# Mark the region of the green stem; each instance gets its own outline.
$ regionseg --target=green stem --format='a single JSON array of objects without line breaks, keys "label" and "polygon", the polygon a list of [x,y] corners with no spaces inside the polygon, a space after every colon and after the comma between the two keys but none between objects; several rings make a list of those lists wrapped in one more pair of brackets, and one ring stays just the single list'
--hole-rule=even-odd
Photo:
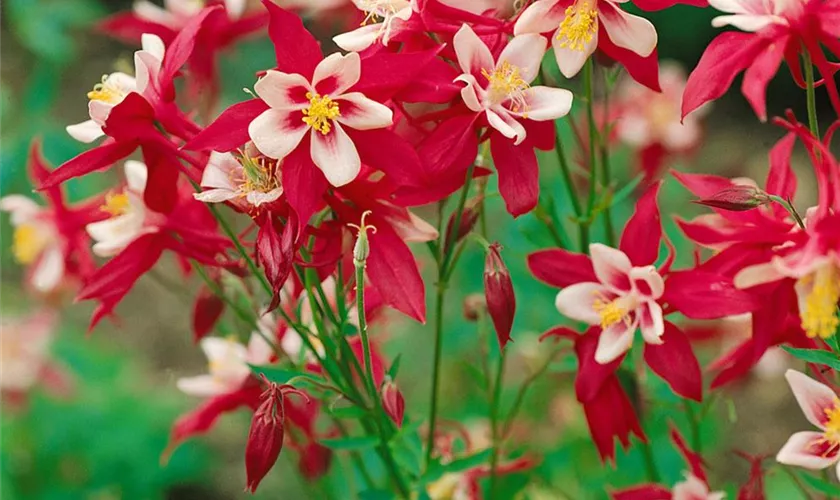
[{"label": "green stem", "polygon": [[654,483],[658,483],[660,481],[660,477],[650,443],[645,441],[641,443],[641,450],[647,475],[649,480]]},{"label": "green stem", "polygon": [[365,367],[365,371],[368,391],[372,399],[377,402],[379,401],[378,391],[376,390],[372,366],[372,358],[366,320],[364,300],[364,271],[365,267],[364,262],[357,262],[355,267],[356,285],[356,305],[358,313],[359,332],[361,337]]},{"label": "green stem", "polygon": [[808,489],[802,482],[796,474],[786,466],[780,466],[780,469],[784,471],[791,479],[800,491],[803,497],[807,500],[814,500]]},{"label": "green stem", "polygon": [[[609,121],[609,86],[606,81],[607,77],[605,68],[603,72],[605,84],[604,105],[604,118],[603,123],[604,129],[607,133],[600,142],[600,151],[602,171],[602,186],[607,192],[612,193],[612,188],[611,171],[609,158],[608,137],[610,125]],[[604,208],[603,218],[604,218],[607,242],[609,246],[615,246],[615,231],[611,214],[611,199],[610,201]]]},{"label": "green stem", "polygon": [[784,199],[777,195],[769,195],[770,199],[784,207],[794,219],[798,225],[801,229],[805,229],[804,222],[796,210],[793,206],[789,201]]},{"label": "green stem", "polygon": [[821,138],[817,116],[815,92],[815,86],[814,69],[810,55],[807,50],[803,50],[802,54],[806,86],[807,109],[808,115],[809,127],[813,136],[819,140]]},{"label": "green stem", "polygon": [[557,348],[549,355],[544,364],[533,373],[523,382],[518,391],[513,404],[504,424],[502,433],[503,439],[507,437],[512,427],[514,421],[524,401],[524,398],[530,386],[546,372],[558,353],[564,350],[564,348]]},{"label": "green stem", "polygon": [[211,202],[206,204],[222,228],[224,233],[229,237],[234,244],[238,252],[246,262],[251,273],[256,276],[265,292],[270,295],[273,295],[273,290],[267,279],[259,269],[256,264],[240,241],[237,234],[230,225],[220,213],[217,207]]},{"label": "green stem", "polygon": [[687,400],[683,400],[686,416],[690,426],[692,451],[699,454],[702,452],[702,445],[700,431],[700,423],[698,420],[691,402]]},{"label": "green stem", "polygon": [[488,500],[492,500],[495,496],[497,473],[497,467],[499,458],[501,442],[498,423],[501,395],[506,357],[506,350],[502,348],[495,380],[493,395],[490,412],[491,429],[493,448],[490,461],[490,466],[489,491]]},{"label": "green stem", "polygon": [[598,181],[597,168],[598,133],[594,115],[594,63],[592,58],[589,58],[584,66],[583,73],[583,84],[585,88],[587,114],[589,134],[589,191],[585,215],[587,219],[581,223],[591,224],[591,218],[594,208],[596,193],[596,186]]},{"label": "green stem", "polygon": [[588,225],[579,223],[582,215],[582,208],[576,192],[575,191],[571,171],[562,143],[559,130],[557,130],[555,136],[555,146],[559,162],[561,173],[575,216],[578,221],[579,239],[581,251],[586,252],[589,245],[589,230]]}]

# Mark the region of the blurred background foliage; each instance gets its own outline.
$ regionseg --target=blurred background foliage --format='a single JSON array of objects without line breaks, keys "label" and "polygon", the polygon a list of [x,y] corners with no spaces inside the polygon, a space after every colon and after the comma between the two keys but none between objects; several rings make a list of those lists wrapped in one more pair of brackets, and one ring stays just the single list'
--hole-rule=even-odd
[{"label": "blurred background foliage", "polygon": [[[249,415],[226,416],[208,438],[187,442],[163,465],[160,460],[173,419],[197,403],[179,394],[174,387],[176,377],[202,371],[203,358],[190,339],[189,317],[190,297],[175,297],[158,281],[146,277],[119,309],[121,324],[106,323],[89,336],[84,334],[91,306],[77,303],[64,315],[52,354],[71,375],[75,390],[62,399],[36,389],[24,407],[2,410],[0,494],[4,499],[83,499],[240,498],[244,482],[243,451]],[[130,0],[7,0],[2,3],[0,90],[0,190],[3,194],[32,192],[25,170],[28,147],[33,138],[41,137],[46,157],[56,165],[85,150],[63,128],[86,118],[86,91],[135,50],[94,32],[91,25],[107,14],[132,7]],[[558,484],[569,499],[605,498],[604,484],[630,485],[644,476],[639,452],[619,453],[617,468],[602,467],[590,439],[582,413],[571,391],[575,360],[560,359],[532,388],[513,433],[544,456],[539,468],[503,478],[503,498],[561,498]],[[737,387],[695,408],[717,418],[706,418],[701,434],[715,485],[745,481],[748,464],[731,453],[733,447],[756,453],[773,452],[802,422],[783,382],[776,379]],[[544,348],[536,343],[537,334],[559,321],[553,305],[554,291],[530,278],[524,257],[534,249],[553,245],[533,214],[512,222],[494,197],[492,238],[501,240],[520,300],[514,332],[516,354],[507,371],[511,379],[502,397],[508,405]],[[484,350],[476,348],[476,326],[463,320],[459,304],[467,295],[482,291],[483,255],[478,251],[468,251],[455,279],[448,313],[443,397],[445,418],[481,428],[487,414],[486,384],[476,367]],[[692,164],[692,170],[764,179],[767,150],[781,134],[771,126],[758,124],[741,95],[731,91],[707,117],[708,140]],[[377,326],[372,335],[390,338],[387,353],[418,353],[402,364],[400,382],[408,403],[408,415],[425,415],[431,348],[429,328],[396,320]],[[658,26],[660,56],[691,68],[717,31],[710,26],[714,11],[680,6],[661,12],[643,14]],[[649,395],[658,402],[645,419],[666,484],[679,480],[684,467],[666,436],[669,421],[688,432],[677,399],[653,376]],[[223,104],[243,99],[242,88],[253,86],[255,72],[272,65],[272,50],[266,38],[241,43],[222,60]],[[346,492],[344,472],[337,467],[316,485],[301,484],[288,461],[282,459],[256,495],[262,498],[320,498],[323,488]],[[4,215],[1,234],[2,316],[22,315],[33,306],[19,295],[22,272],[9,256],[10,226]],[[666,215],[678,213],[685,217],[698,213],[685,191],[669,179],[661,198],[668,234],[686,259],[691,259],[691,248]],[[778,114],[790,106],[804,116],[804,98],[783,69],[769,88],[769,111]],[[543,200],[570,214],[556,172],[555,158],[543,156]],[[70,199],[80,199],[108,188],[113,174],[101,174],[68,184]],[[771,498],[789,499],[792,485],[776,471],[769,476]],[[632,180],[627,151],[620,151],[614,161],[620,186]],[[627,198],[615,213],[619,222],[628,218],[634,200]],[[700,353],[706,362],[716,353]],[[804,177],[805,193],[811,178]]]}]

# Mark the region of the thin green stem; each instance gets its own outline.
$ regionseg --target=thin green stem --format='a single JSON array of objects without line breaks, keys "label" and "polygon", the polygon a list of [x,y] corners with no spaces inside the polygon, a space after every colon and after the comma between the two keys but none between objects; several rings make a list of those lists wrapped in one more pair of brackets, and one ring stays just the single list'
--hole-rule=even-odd
[{"label": "thin green stem", "polygon": [[588,225],[579,223],[582,215],[582,208],[576,192],[575,191],[571,171],[562,143],[558,129],[555,134],[555,147],[557,152],[561,173],[575,216],[578,221],[580,251],[585,252],[589,245],[589,229]]},{"label": "thin green stem", "polygon": [[698,419],[691,402],[687,400],[683,400],[686,416],[690,426],[691,436],[691,442],[692,450],[698,454],[702,452],[702,444],[700,430],[700,422]]},{"label": "thin green stem", "polygon": [[[600,144],[600,150],[602,173],[602,187],[608,192],[612,192],[611,168],[610,167],[608,141],[608,133],[603,135]],[[615,246],[615,231],[611,214],[611,202],[604,207],[603,216],[605,226],[607,242],[609,246]],[[607,83],[607,73],[605,68],[603,72],[605,85],[603,116],[603,132],[609,130],[610,126],[609,119],[609,86]]]},{"label": "thin green stem", "polygon": [[585,215],[587,219],[581,223],[591,224],[591,217],[594,209],[596,193],[596,187],[598,182],[597,165],[598,135],[597,127],[594,114],[594,61],[590,57],[584,65],[583,74],[583,84],[585,89],[587,114],[589,134],[589,191]]},{"label": "thin green stem", "polygon": [[364,297],[364,262],[360,262],[355,265],[356,287],[356,304],[358,312],[358,319],[359,333],[361,338],[365,365],[365,372],[368,392],[373,400],[378,402],[379,398],[374,379],[372,367],[372,359],[365,312]]},{"label": "thin green stem", "polygon": [[499,421],[500,404],[506,358],[506,350],[502,347],[496,375],[490,411],[491,429],[493,448],[490,460],[490,466],[489,491],[488,500],[494,500],[496,488],[497,470],[501,444],[499,429]]},{"label": "thin green stem", "polygon": [[546,372],[558,353],[562,352],[565,349],[561,347],[555,349],[548,357],[544,363],[522,383],[512,405],[511,409],[508,414],[503,428],[502,437],[505,438],[509,435],[514,421],[524,401],[525,396],[528,390],[534,382],[542,376]]},{"label": "thin green stem", "polygon": [[642,454],[647,476],[650,481],[657,484],[660,480],[660,476],[656,464],[652,448],[649,442],[645,441],[640,443],[640,447]]},{"label": "thin green stem", "polygon": [[769,199],[779,204],[785,208],[794,219],[799,227],[802,229],[805,229],[804,221],[790,202],[790,201],[784,199],[777,195],[768,195]]},{"label": "thin green stem", "polygon": [[803,50],[802,55],[806,85],[806,93],[809,127],[813,136],[819,140],[821,136],[820,134],[816,107],[815,86],[814,69],[810,55],[807,50]]}]

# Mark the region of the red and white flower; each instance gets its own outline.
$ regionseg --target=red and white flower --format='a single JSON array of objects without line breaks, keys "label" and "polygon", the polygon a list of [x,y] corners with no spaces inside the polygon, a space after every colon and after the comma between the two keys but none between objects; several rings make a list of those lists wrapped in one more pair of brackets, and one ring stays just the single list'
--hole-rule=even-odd
[{"label": "red and white flower", "polygon": [[415,8],[414,0],[353,0],[353,4],[366,15],[360,27],[352,31],[335,36],[333,40],[338,46],[347,51],[363,51],[378,41],[381,41],[382,45],[388,45],[394,28],[410,18]]},{"label": "red and white flower", "polygon": [[793,370],[787,370],[786,377],[792,391],[806,418],[821,431],[804,431],[793,434],[778,453],[776,458],[779,463],[815,470],[820,470],[835,464],[840,460],[840,400],[831,388],[810,378],[803,373]]},{"label": "red and white flower", "polygon": [[771,25],[776,24],[786,26],[790,25],[788,19],[800,14],[804,8],[805,2],[800,0],[765,0],[761,2],[756,2],[748,0],[709,0],[709,6],[728,14],[716,17],[711,21],[714,27],[732,26],[744,31],[757,32]]},{"label": "red and white flower", "polygon": [[576,75],[599,46],[601,37],[606,37],[613,46],[630,51],[642,57],[650,56],[656,47],[658,36],[652,23],[645,19],[625,12],[615,2],[608,0],[538,0],[525,9],[515,24],[514,30],[515,34],[552,32],[552,44],[559,69],[565,77],[570,78]]},{"label": "red and white flower", "polygon": [[[196,15],[205,7],[206,1],[202,0],[164,0],[163,7],[157,5],[147,0],[137,0],[133,6],[133,12],[139,18],[156,24],[160,24],[175,30],[180,30]],[[224,5],[228,15],[232,20],[241,16],[247,5],[247,0],[224,0]]]},{"label": "red and white flower", "polygon": [[389,127],[392,123],[394,113],[386,106],[370,99],[361,93],[346,91],[359,81],[361,68],[360,57],[355,53],[343,55],[337,53],[324,58],[316,67],[310,83],[303,75],[270,70],[255,85],[256,94],[270,107],[252,121],[248,128],[249,136],[259,150],[268,157],[282,160],[300,145],[308,133],[310,140],[310,152],[312,160],[332,186],[341,186],[354,180],[361,168],[359,153],[343,126],[358,130],[368,130]]},{"label": "red and white flower", "polygon": [[672,489],[672,500],[723,500],[726,496],[724,492],[711,492],[707,483],[688,471],[685,475],[685,480],[674,485]]},{"label": "red and white flower", "polygon": [[105,124],[112,109],[123,101],[128,94],[135,91],[143,96],[160,71],[165,50],[164,44],[158,36],[151,34],[142,34],[142,49],[135,52],[134,58],[135,68],[135,76],[133,77],[125,73],[117,72],[102,76],[102,82],[98,84],[86,95],[90,100],[88,107],[90,119],[86,121],[66,127],[67,132],[75,139],[87,143],[92,142],[104,135],[102,128]]},{"label": "red and white flower", "polygon": [[534,33],[516,36],[506,46],[496,60],[487,46],[468,25],[464,24],[454,37],[454,47],[463,73],[455,80],[467,84],[461,91],[462,98],[471,111],[484,113],[490,125],[506,137],[514,140],[515,144],[520,144],[526,138],[526,130],[519,120],[550,121],[566,115],[571,110],[572,94],[569,90],[539,86],[531,87],[530,82],[536,79],[547,43],[544,37]]},{"label": "red and white flower", "polygon": [[97,255],[104,257],[116,255],[130,243],[140,236],[156,230],[146,224],[148,211],[143,199],[143,195],[147,180],[147,169],[145,164],[137,161],[130,160],[125,162],[124,169],[126,180],[126,186],[120,193],[110,193],[106,195],[106,203],[102,209],[112,214],[110,218],[86,225],[86,230],[94,241],[93,252]]},{"label": "red and white flower", "polygon": [[212,152],[201,179],[202,192],[194,194],[196,200],[209,203],[232,202],[245,208],[256,207],[273,202],[280,198],[283,193],[283,189],[280,183],[278,162],[260,155],[250,155],[247,150],[239,159],[231,153]]},{"label": "red and white flower", "polygon": [[8,195],[0,199],[0,210],[11,213],[10,222],[14,229],[12,240],[12,252],[15,259],[20,264],[33,266],[30,282],[36,290],[43,292],[51,291],[60,285],[65,273],[65,260],[61,236],[48,209],[39,205],[34,201],[22,195]]},{"label": "red and white flower", "polygon": [[[186,394],[202,397],[212,397],[232,392],[241,388],[243,384],[251,375],[249,364],[259,365],[268,363],[272,355],[272,348],[259,333],[253,332],[247,346],[240,344],[236,339],[213,337],[207,337],[201,340],[200,345],[208,360],[208,374],[182,378],[177,381],[177,388]],[[263,334],[272,334],[268,325],[259,324],[260,329],[264,330]]]},{"label": "red and white flower", "polygon": [[556,306],[560,312],[568,317],[592,325],[600,325],[602,329],[595,355],[596,361],[603,364],[611,362],[630,349],[636,329],[641,329],[644,340],[651,344],[663,344],[661,338],[664,333],[664,323],[662,309],[657,300],[664,294],[664,280],[653,265],[634,267],[624,252],[598,243],[590,244],[590,253],[595,274],[599,282],[583,282],[570,285],[559,292],[556,299]]}]

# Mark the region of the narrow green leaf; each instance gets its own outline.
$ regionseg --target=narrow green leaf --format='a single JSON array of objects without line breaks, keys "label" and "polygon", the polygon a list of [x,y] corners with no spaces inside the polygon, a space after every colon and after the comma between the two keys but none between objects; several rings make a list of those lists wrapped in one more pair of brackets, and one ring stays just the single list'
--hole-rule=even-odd
[{"label": "narrow green leaf", "polygon": [[807,474],[798,474],[798,475],[808,487],[824,494],[829,495],[830,498],[840,498],[840,486],[836,484],[828,482],[815,476]]},{"label": "narrow green leaf", "polygon": [[476,467],[487,462],[491,456],[492,448],[483,450],[474,454],[461,458],[453,460],[445,464],[435,463],[431,464],[424,478],[425,481],[429,482],[438,478],[447,473],[452,473],[459,472]]},{"label": "narrow green leaf", "polygon": [[263,366],[249,365],[253,373],[257,376],[263,375],[271,382],[279,384],[285,384],[291,379],[300,376],[311,377],[313,375],[298,371],[285,369],[274,366]]},{"label": "narrow green leaf", "polygon": [[380,442],[379,437],[369,436],[363,436],[361,437],[352,437],[329,439],[321,439],[321,444],[328,448],[335,450],[359,450],[371,448],[377,446]]},{"label": "narrow green leaf", "polygon": [[828,366],[836,370],[840,370],[840,359],[838,359],[837,355],[828,351],[817,349],[791,348],[793,347],[782,346],[783,349],[790,354],[798,359],[808,362]]},{"label": "narrow green leaf", "polygon": [[329,408],[328,412],[333,416],[340,419],[356,419],[361,418],[367,415],[367,411],[365,409],[355,406],[339,406],[337,407]]},{"label": "narrow green leaf", "polygon": [[388,371],[388,375],[395,380],[400,367],[402,356],[402,354],[398,354],[394,359]]}]

